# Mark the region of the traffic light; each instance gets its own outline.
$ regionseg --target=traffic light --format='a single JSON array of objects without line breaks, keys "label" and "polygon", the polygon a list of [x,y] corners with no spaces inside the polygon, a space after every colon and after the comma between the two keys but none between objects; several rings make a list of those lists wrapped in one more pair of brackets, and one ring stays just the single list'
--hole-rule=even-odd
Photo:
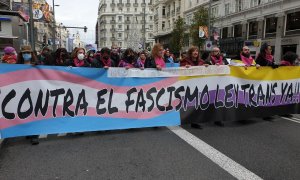
[{"label": "traffic light", "polygon": [[84,27],[84,31],[86,34],[87,30],[87,27],[85,25]]}]

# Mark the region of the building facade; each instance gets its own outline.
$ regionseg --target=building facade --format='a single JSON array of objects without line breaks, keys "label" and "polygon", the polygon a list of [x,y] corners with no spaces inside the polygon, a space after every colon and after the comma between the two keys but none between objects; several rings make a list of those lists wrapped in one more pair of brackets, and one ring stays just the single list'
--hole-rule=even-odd
[{"label": "building facade", "polygon": [[137,43],[141,46],[148,47],[154,45],[153,26],[153,21],[152,0],[100,0],[98,11],[98,25],[97,29],[98,37],[98,47],[102,48],[105,47],[111,47],[112,45],[116,45],[122,48],[130,47],[133,43]]},{"label": "building facade", "polygon": [[212,15],[215,17],[214,26],[220,30],[221,37],[220,42],[221,49],[230,54],[238,53],[243,45],[249,45],[253,55],[258,53],[260,48],[261,44],[265,42],[269,43],[272,47],[274,55],[276,61],[280,61],[283,55],[288,51],[292,51],[300,54],[300,0],[220,0],[212,4]]},{"label": "building facade", "polygon": [[169,48],[171,39],[171,33],[172,33],[175,21],[180,17],[183,17],[183,13],[185,9],[186,1],[182,0],[155,0],[154,5],[153,3],[154,19],[154,34],[156,42],[162,44],[165,48]]},{"label": "building facade", "polygon": [[20,48],[20,45],[26,44],[28,41],[28,25],[25,18],[22,16],[16,11],[12,11],[11,2],[10,0],[2,0],[4,1],[0,1],[0,56],[3,52],[3,49],[7,46],[11,46],[15,47],[15,48],[18,52]]}]

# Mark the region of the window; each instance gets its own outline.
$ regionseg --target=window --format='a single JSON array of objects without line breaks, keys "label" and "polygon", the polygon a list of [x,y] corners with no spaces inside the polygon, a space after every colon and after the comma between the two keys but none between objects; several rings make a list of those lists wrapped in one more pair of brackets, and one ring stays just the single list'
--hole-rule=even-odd
[{"label": "window", "polygon": [[265,33],[267,34],[276,33],[277,27],[277,18],[275,17],[270,17],[272,18],[267,18],[266,21],[266,26]]},{"label": "window", "polygon": [[230,4],[228,3],[226,4],[225,5],[225,15],[228,15],[230,11]]},{"label": "window", "polygon": [[166,14],[165,8],[166,9],[164,5],[162,8],[162,16],[165,16]]},{"label": "window", "polygon": [[257,36],[258,34],[258,22],[256,21],[252,21],[254,22],[249,22],[249,36]]},{"label": "window", "polygon": [[118,33],[118,37],[121,38],[122,38],[122,33]]},{"label": "window", "polygon": [[289,23],[286,23],[286,31],[299,30],[300,28],[300,12],[297,12],[293,13],[287,14],[287,21],[285,21]]},{"label": "window", "polygon": [[238,0],[234,1],[236,2],[236,12],[240,12],[242,9],[242,0]]},{"label": "window", "polygon": [[122,42],[118,42],[118,46],[121,47],[122,47]]},{"label": "window", "polygon": [[127,12],[130,12],[130,8],[127,8]]},{"label": "window", "polygon": [[165,21],[163,21],[162,24],[162,30],[166,29],[165,28]]},{"label": "window", "polygon": [[149,16],[150,21],[152,21],[153,20],[153,16]]},{"label": "window", "polygon": [[218,6],[214,6],[216,7],[212,7],[211,12],[212,10],[212,16],[214,17],[218,17],[219,11]]},{"label": "window", "polygon": [[118,29],[121,30],[122,30],[122,25],[118,25]]},{"label": "window", "polygon": [[135,12],[137,12],[137,8],[135,8]]},{"label": "window", "polygon": [[152,30],[153,29],[153,25],[149,25],[149,29]]},{"label": "window", "polygon": [[228,36],[228,27],[226,27],[222,29],[222,38],[227,38]]},{"label": "window", "polygon": [[126,27],[126,30],[129,30],[130,29],[128,24]]},{"label": "window", "polygon": [[118,21],[122,21],[122,16],[118,16]]},{"label": "window", "polygon": [[234,25],[234,37],[242,37],[242,25],[240,24],[236,25]]},{"label": "window", "polygon": [[116,11],[114,10],[116,9],[112,8],[112,12]]}]

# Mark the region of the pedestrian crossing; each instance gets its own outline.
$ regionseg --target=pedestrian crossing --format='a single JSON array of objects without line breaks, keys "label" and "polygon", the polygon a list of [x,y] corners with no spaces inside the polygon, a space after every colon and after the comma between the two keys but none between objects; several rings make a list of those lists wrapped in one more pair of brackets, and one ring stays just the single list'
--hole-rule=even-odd
[{"label": "pedestrian crossing", "polygon": [[289,118],[285,117],[280,116],[282,117],[281,118],[286,120],[298,123],[300,123],[300,118],[294,117]]}]

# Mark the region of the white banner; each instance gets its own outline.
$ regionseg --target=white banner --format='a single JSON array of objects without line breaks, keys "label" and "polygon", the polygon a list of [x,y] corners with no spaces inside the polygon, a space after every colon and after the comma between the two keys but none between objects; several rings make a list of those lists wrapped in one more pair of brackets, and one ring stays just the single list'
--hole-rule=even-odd
[{"label": "white banner", "polygon": [[230,74],[230,70],[229,66],[223,65],[217,66],[211,65],[207,67],[203,66],[193,66],[189,68],[181,67],[163,68],[165,69],[160,70],[149,68],[151,69],[146,69],[142,70],[137,68],[128,69],[122,68],[109,68],[108,71],[108,77],[118,78],[131,77],[140,77],[145,78],[150,77],[148,78],[159,77],[170,77],[189,76],[210,75],[225,75]]}]

